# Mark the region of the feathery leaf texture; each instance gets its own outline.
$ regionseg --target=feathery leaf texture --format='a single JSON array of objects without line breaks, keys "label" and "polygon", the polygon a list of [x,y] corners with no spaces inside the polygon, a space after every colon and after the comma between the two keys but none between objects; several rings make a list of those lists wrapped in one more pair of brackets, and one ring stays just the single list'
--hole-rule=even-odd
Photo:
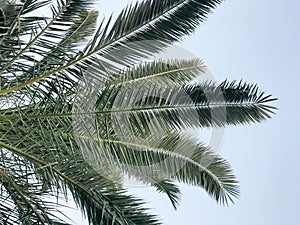
[{"label": "feathery leaf texture", "polygon": [[[234,81],[218,84],[210,82],[196,83],[191,81],[205,73],[206,68],[200,59],[149,60],[150,58],[194,31],[222,0],[147,0],[131,4],[124,9],[114,21],[111,17],[97,24],[98,12],[93,10],[93,0],[24,0],[18,1],[0,0],[0,214],[0,224],[44,225],[55,224],[65,225],[72,224],[63,213],[64,203],[60,204],[59,199],[67,200],[70,194],[90,224],[131,225],[156,225],[162,223],[145,208],[143,200],[130,195],[123,186],[122,178],[124,174],[154,188],[168,197],[174,208],[178,207],[180,199],[180,190],[177,183],[184,183],[200,187],[219,203],[227,204],[239,196],[238,183],[228,162],[201,143],[184,133],[186,128],[221,127],[258,122],[270,118],[276,108],[269,104],[276,99],[258,90],[257,85]],[[48,16],[42,16],[40,12],[47,7],[50,11]]]}]

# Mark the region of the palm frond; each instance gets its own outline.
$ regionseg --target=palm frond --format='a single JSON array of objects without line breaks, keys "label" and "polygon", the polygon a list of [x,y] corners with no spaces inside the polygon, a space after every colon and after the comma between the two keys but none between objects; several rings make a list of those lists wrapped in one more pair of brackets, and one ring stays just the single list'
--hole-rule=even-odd
[{"label": "palm frond", "polygon": [[169,82],[168,86],[163,85],[157,80],[144,80],[143,82],[127,83],[124,86],[120,85],[113,88],[107,87],[107,89],[100,93],[98,105],[91,111],[85,111],[96,115],[100,118],[111,118],[115,121],[122,121],[122,127],[118,128],[116,124],[116,129],[120,130],[128,128],[128,132],[143,133],[162,129],[165,130],[173,129],[180,130],[190,127],[223,127],[227,125],[236,125],[262,121],[270,118],[276,108],[268,104],[276,99],[271,96],[258,91],[258,86],[245,83],[230,83],[226,81],[218,85],[214,83],[195,84],[180,86],[173,82]]},{"label": "palm frond", "polygon": [[[3,127],[6,123],[2,123],[2,132],[0,144],[1,147],[28,160],[36,165],[35,173],[41,187],[47,187],[47,193],[51,193],[55,196],[57,189],[62,193],[66,194],[66,189],[70,190],[77,204],[82,210],[92,224],[99,224],[99,220],[104,224],[159,224],[157,220],[152,216],[148,214],[142,206],[142,201],[127,195],[116,183],[116,179],[111,181],[95,170],[82,156],[74,139],[71,135],[72,131],[69,117],[65,118],[47,118],[33,119],[6,117],[8,120],[7,129]],[[69,137],[61,133],[70,133]],[[13,121],[13,126],[10,125]]]},{"label": "palm frond", "polygon": [[[160,51],[165,47],[176,41],[181,40],[183,36],[191,33],[221,1],[217,0],[201,1],[203,0],[176,0],[156,1],[150,0],[130,5],[121,12],[112,26],[110,21],[105,25],[101,34],[96,36],[87,51],[89,55],[97,52],[102,57],[115,63],[123,65],[131,65],[136,59],[140,59],[149,55]],[[107,28],[111,26],[111,30]]]},{"label": "palm frond", "polygon": [[157,60],[149,62],[141,63],[124,71],[114,75],[112,75],[111,81],[106,86],[112,85],[113,86],[124,86],[129,83],[134,83],[139,84],[138,82],[145,80],[150,80],[153,82],[160,82],[168,84],[168,81],[181,85],[185,84],[204,73],[206,68],[203,62],[200,59],[196,58],[191,60],[175,60],[177,59],[169,60]]},{"label": "palm frond", "polygon": [[[92,224],[99,224],[100,221],[104,224],[159,224],[157,220],[152,216],[144,212],[145,210],[142,206],[142,201],[136,198],[126,195],[125,192],[119,189],[105,189],[107,181],[97,173],[83,160],[80,163],[78,157],[76,161],[72,160],[64,154],[64,158],[57,157],[53,164],[48,162],[50,158],[52,163],[54,158],[49,155],[44,155],[43,160],[40,159],[40,153],[38,158],[33,157],[35,154],[31,151],[26,151],[12,146],[8,146],[2,142],[0,144],[2,148],[6,146],[9,150],[25,157],[30,153],[30,160],[39,165],[40,165],[36,171],[37,174],[44,173],[48,173],[48,189],[45,193],[57,196],[57,188],[65,192],[67,187],[70,190],[76,203],[82,210]],[[33,210],[32,217],[27,217],[35,224],[46,224],[45,219],[43,219],[48,217],[38,218],[42,215]],[[28,201],[31,203],[35,202],[33,198],[33,193],[31,189],[30,195],[29,195],[20,200],[19,204],[27,206],[28,210]],[[40,208],[44,209],[45,216],[52,212],[44,205]],[[42,191],[43,187],[41,181],[40,188],[36,189]],[[26,175],[24,179],[29,179]],[[49,219],[48,223],[52,224]],[[17,192],[18,196],[21,192]],[[3,185],[3,180],[1,184]]]},{"label": "palm frond", "polygon": [[[162,137],[161,135],[154,136],[152,141],[149,141],[149,138],[142,141],[140,139],[136,140],[132,139],[130,135],[121,139],[111,135],[109,138],[94,138],[94,142],[101,142],[103,149],[86,149],[86,151],[101,151],[111,155],[117,161],[119,161],[119,165],[124,172],[129,175],[136,175],[137,179],[144,181],[145,178],[150,178],[154,181],[165,181],[169,179],[176,179],[177,181],[201,187],[210,195],[219,202],[225,204],[229,201],[233,201],[233,197],[237,197],[239,193],[237,182],[228,163],[224,160],[215,154],[208,148],[200,144],[195,144],[194,140],[186,137],[181,137],[177,134],[166,134]],[[92,157],[95,162],[100,163],[104,160],[100,158]],[[78,138],[89,140],[88,136],[83,136]]]},{"label": "palm frond", "polygon": [[[93,64],[92,58],[97,54],[102,57],[106,58],[106,65],[103,72],[107,72],[113,66],[111,62],[123,65],[127,65],[130,60],[131,64],[136,59],[140,59],[157,52],[167,45],[179,40],[182,36],[191,33],[197,26],[220,1],[216,0],[207,1],[179,0],[174,1],[169,0],[165,1],[146,1],[126,9],[122,12],[113,26],[113,30],[109,31],[110,21],[105,25],[100,26],[94,38],[81,54],[77,55],[75,60],[68,60],[62,65],[57,64],[54,68],[44,72],[27,77],[25,82],[18,84],[13,84],[1,91],[0,95],[4,95],[11,92],[21,89],[46,78],[56,73],[59,73],[73,67],[84,68]],[[55,47],[55,43],[40,38],[46,31],[49,36],[52,31],[48,31],[52,24],[55,25],[55,21],[59,18],[62,12],[68,16],[62,18],[67,20],[70,16],[69,11],[64,12],[65,8],[69,9],[78,2],[82,3],[82,0],[78,0],[73,4],[66,4],[66,8],[62,2],[57,9],[53,7],[53,12],[54,16],[51,21],[47,23],[46,27],[23,48],[18,54],[20,56],[36,42],[39,40],[39,46]],[[61,35],[57,34],[57,29],[53,28],[54,32],[51,36],[59,39]],[[142,44],[135,41],[150,40],[152,44],[146,43]],[[39,50],[38,53],[42,56],[47,53]],[[119,49],[120,44],[127,47]],[[136,36],[144,38],[136,40]],[[156,34],[158,38],[152,39]],[[159,28],[163,28],[157,33]],[[11,60],[8,65],[12,64]],[[125,20],[126,24],[123,24]]]}]

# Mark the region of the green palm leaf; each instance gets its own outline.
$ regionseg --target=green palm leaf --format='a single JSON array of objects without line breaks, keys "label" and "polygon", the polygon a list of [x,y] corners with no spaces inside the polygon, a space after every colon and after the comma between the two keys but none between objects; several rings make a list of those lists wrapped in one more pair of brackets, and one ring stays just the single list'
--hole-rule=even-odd
[{"label": "green palm leaf", "polygon": [[[183,35],[192,32],[196,27],[216,5],[220,1],[203,1],[179,0],[177,1],[146,1],[138,4],[130,10],[126,9],[121,13],[114,26],[112,31],[107,34],[110,22],[102,27],[100,25],[99,30],[91,43],[85,47],[83,55],[79,54],[75,60],[69,60],[62,65],[55,66],[52,70],[43,72],[32,77],[26,77],[27,81],[17,84],[10,85],[6,90],[0,91],[0,95],[4,95],[11,92],[33,84],[52,75],[63,71],[78,64],[82,67],[93,64],[93,55],[97,53],[101,56],[106,58],[114,63],[123,65],[128,64],[125,59],[130,59],[131,63],[134,58],[139,59],[145,56],[145,52],[149,55],[158,52],[162,47],[172,43],[177,40]],[[62,16],[62,19],[68,19],[73,13],[69,15],[68,11],[64,12],[64,10],[75,10],[75,15],[80,12],[80,5],[86,6],[85,1],[79,0],[71,4],[60,4],[57,8],[53,7],[53,18],[47,23],[46,27],[16,55],[20,57],[37,41],[39,45],[51,48],[56,44],[43,39],[42,36],[50,28],[52,24],[56,25],[55,21]],[[158,28],[162,26],[166,27],[162,30],[166,35],[158,35],[161,39],[155,39],[153,44],[146,43],[144,44],[132,42],[139,40],[128,38],[137,35],[144,38],[142,40],[149,40],[153,41],[153,36]],[[132,46],[119,49],[110,53],[108,49],[114,49],[122,39],[128,40]],[[14,57],[4,68],[11,64],[18,57]],[[54,33],[52,36],[58,39],[62,36]],[[105,72],[113,66],[106,64]],[[44,50],[37,53],[43,57],[45,54]],[[141,12],[145,16],[139,17]],[[113,54],[113,59],[108,56]],[[127,20],[127,24],[121,24]],[[150,6],[152,10],[148,10]],[[138,18],[142,18],[141,22]],[[122,54],[117,53],[122,51]],[[59,22],[57,25],[61,25]]]},{"label": "green palm leaf", "polygon": [[[254,122],[260,122],[271,117],[272,112],[275,108],[267,104],[275,100],[269,95],[259,92],[257,86],[240,82],[240,84],[224,82],[219,85],[213,83],[195,84],[180,86],[169,80],[167,87],[161,79],[156,78],[142,82],[133,83],[125,82],[124,86],[120,85],[109,87],[99,94],[100,101],[92,113],[97,114],[99,118],[113,118],[114,121],[122,121],[123,124],[127,124],[129,131],[141,134],[156,130],[164,130],[175,129],[179,130],[190,127],[223,127],[227,125],[231,125],[244,124]],[[121,131],[125,127],[115,128]]]},{"label": "green palm leaf", "polygon": [[188,138],[179,137],[178,135],[167,135],[163,139],[156,137],[155,140],[160,140],[158,145],[147,144],[148,140],[144,143],[135,143],[129,140],[116,140],[112,138],[102,140],[105,144],[106,149],[110,149],[113,155],[120,161],[124,171],[130,174],[134,174],[137,169],[141,176],[146,176],[151,177],[155,180],[162,180],[175,179],[181,182],[202,187],[214,198],[219,202],[226,204],[228,200],[233,201],[231,197],[237,197],[239,193],[237,183],[227,162],[216,155],[207,148],[202,145],[195,144]]},{"label": "green palm leaf", "polygon": [[[57,150],[55,159],[51,154],[43,155],[43,159],[41,159],[41,153],[35,153],[30,149],[26,151],[22,149],[11,146],[1,142],[0,144],[2,147],[26,158],[38,165],[36,172],[37,174],[38,183],[34,184],[26,183],[26,186],[30,191],[28,195],[22,194],[17,185],[11,182],[13,186],[17,191],[17,194],[23,196],[23,200],[19,202],[15,200],[13,202],[17,207],[29,210],[28,206],[36,205],[40,201],[45,202],[41,193],[44,190],[39,176],[47,177],[47,186],[49,189],[46,193],[52,193],[55,197],[60,193],[66,195],[66,187],[70,190],[76,203],[80,206],[92,224],[98,224],[99,220],[106,224],[111,224],[113,220],[115,224],[157,224],[157,220],[152,216],[142,212],[145,210],[141,207],[142,201],[127,195],[122,190],[112,189],[111,183],[97,173],[83,160],[79,161],[80,157],[74,159],[66,154],[60,154]],[[27,218],[34,224],[47,224],[45,220],[53,209],[46,205],[42,205],[45,215],[41,218],[33,219]],[[34,172],[26,170],[29,174],[23,175],[28,180],[30,174]],[[40,213],[33,211],[32,216],[41,216]],[[1,173],[2,177],[9,181],[8,177]],[[22,218],[23,214],[18,213],[18,219]],[[32,190],[36,190],[37,192],[35,197]],[[48,223],[52,224],[53,220],[48,219]],[[5,195],[1,195],[1,199],[5,199]]]}]

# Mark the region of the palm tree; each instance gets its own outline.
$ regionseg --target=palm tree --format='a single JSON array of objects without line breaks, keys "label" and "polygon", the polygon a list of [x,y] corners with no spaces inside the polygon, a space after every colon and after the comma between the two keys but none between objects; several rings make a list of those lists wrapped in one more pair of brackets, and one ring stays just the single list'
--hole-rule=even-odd
[{"label": "palm tree", "polygon": [[[221,127],[262,121],[269,118],[275,108],[267,104],[274,98],[259,91],[256,85],[239,82],[206,83],[190,84],[191,80],[204,72],[205,68],[201,60],[145,60],[193,32],[221,0],[148,0],[130,5],[114,20],[110,18],[97,23],[98,13],[92,9],[94,0],[25,0],[12,2],[0,0],[0,161],[0,224],[68,224],[59,209],[60,203],[56,199],[68,199],[69,193],[91,224],[160,224],[159,220],[145,209],[142,200],[128,194],[122,186],[122,174],[132,177],[166,194],[175,208],[178,204],[180,191],[175,182],[181,182],[201,187],[213,198],[222,204],[227,204],[239,195],[238,183],[228,163],[210,149],[185,133],[186,128]],[[41,9],[51,6],[51,17],[40,16]]]}]

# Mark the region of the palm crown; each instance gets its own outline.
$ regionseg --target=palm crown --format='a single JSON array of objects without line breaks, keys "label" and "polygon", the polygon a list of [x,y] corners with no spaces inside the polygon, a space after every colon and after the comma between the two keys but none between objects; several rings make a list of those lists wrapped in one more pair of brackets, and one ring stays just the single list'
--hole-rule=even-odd
[{"label": "palm crown", "polygon": [[[193,84],[189,82],[206,70],[202,61],[196,58],[189,60],[145,60],[191,33],[221,1],[217,0],[149,0],[130,5],[114,20],[110,18],[97,23],[98,13],[92,9],[93,0],[24,0],[20,2],[1,2],[0,15],[0,105],[0,144],[1,148],[0,165],[0,224],[67,224],[61,214],[56,213],[58,205],[51,198],[66,198],[69,192],[91,224],[160,224],[159,220],[147,212],[141,200],[128,194],[122,187],[121,174],[126,174],[154,187],[167,195],[176,209],[181,191],[175,183],[177,181],[201,187],[218,202],[226,204],[239,195],[238,183],[228,163],[208,148],[183,132],[187,128],[220,127],[261,121],[270,117],[274,108],[268,104],[274,98],[259,91],[256,85],[225,81],[220,84],[209,82]],[[48,6],[51,10],[51,18],[39,17],[39,10]]]}]

